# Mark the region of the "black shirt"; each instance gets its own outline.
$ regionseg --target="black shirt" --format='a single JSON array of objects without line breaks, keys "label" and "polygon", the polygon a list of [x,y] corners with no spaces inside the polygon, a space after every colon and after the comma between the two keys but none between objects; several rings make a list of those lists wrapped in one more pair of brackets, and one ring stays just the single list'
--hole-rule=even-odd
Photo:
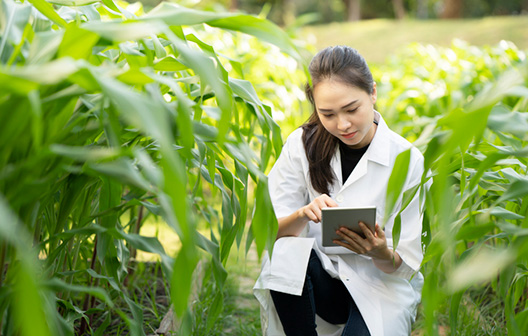
[{"label": "black shirt", "polygon": [[354,149],[349,147],[341,141],[339,141],[339,146],[341,158],[342,177],[343,185],[349,176],[360,160],[363,155],[366,151],[370,145],[358,149]]}]

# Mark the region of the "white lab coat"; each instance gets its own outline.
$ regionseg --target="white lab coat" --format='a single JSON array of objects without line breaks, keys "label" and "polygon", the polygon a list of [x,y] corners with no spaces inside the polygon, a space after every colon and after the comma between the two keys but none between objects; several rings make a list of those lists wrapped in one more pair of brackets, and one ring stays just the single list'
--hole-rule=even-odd
[{"label": "white lab coat", "polygon": [[[261,319],[264,336],[285,335],[269,293],[269,289],[296,295],[301,295],[310,252],[314,249],[328,273],[334,277],[342,279],[358,307],[372,336],[398,336],[409,335],[416,315],[416,308],[420,300],[423,277],[418,271],[423,257],[421,243],[423,206],[418,192],[407,208],[403,211],[400,241],[396,250],[404,261],[395,273],[387,274],[375,267],[370,257],[356,254],[342,247],[321,247],[321,228],[319,223],[309,222],[300,237],[284,237],[276,241],[271,259],[265,255],[261,273],[254,287],[254,293],[261,305]],[[330,196],[341,206],[361,207],[375,205],[377,209],[377,221],[381,225],[383,221],[387,183],[397,155],[411,147],[411,159],[404,191],[420,183],[423,170],[423,155],[406,140],[389,129],[379,113],[375,112],[378,128],[368,149],[344,184],[342,180],[340,152],[337,147],[331,166],[337,179],[330,189]],[[280,218],[289,215],[321,195],[311,187],[307,160],[302,141],[303,130],[299,128],[288,137],[281,154],[269,175],[269,190],[276,216]],[[343,327],[329,324],[317,317],[318,335],[340,335]],[[401,197],[384,228],[389,248],[392,248],[392,230],[395,216],[401,208]]]}]

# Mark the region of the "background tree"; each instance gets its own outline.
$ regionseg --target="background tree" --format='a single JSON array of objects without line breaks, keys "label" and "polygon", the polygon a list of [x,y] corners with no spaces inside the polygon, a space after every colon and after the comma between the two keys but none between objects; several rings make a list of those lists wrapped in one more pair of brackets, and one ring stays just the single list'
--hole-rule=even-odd
[{"label": "background tree", "polygon": [[284,26],[288,26],[294,23],[296,16],[296,4],[295,0],[281,0],[282,18],[282,22]]},{"label": "background tree", "polygon": [[346,21],[359,21],[361,18],[361,0],[343,0],[345,6],[346,12],[345,10],[346,16]]},{"label": "background tree", "polygon": [[463,6],[463,0],[445,0],[444,3],[444,8],[441,15],[441,18],[446,19],[457,18],[461,18],[462,16],[463,10],[462,12]]},{"label": "background tree", "polygon": [[[350,21],[381,18],[395,18],[400,19],[406,17],[424,19],[481,17],[497,15],[518,15],[528,12],[528,0],[389,0],[371,0],[367,1],[355,0],[199,0],[179,0],[178,3],[184,6],[191,6],[196,8],[217,11],[223,8],[233,11],[240,11],[257,15],[263,14],[270,20],[283,26],[287,26],[297,22],[306,22],[306,18],[298,19],[308,13],[311,18],[308,22],[321,24],[331,22]],[[148,9],[158,4],[160,0],[140,0]]]},{"label": "background tree", "polygon": [[406,15],[406,11],[404,5],[404,1],[402,0],[393,0],[392,2],[394,10],[395,16],[399,20],[404,18]]}]

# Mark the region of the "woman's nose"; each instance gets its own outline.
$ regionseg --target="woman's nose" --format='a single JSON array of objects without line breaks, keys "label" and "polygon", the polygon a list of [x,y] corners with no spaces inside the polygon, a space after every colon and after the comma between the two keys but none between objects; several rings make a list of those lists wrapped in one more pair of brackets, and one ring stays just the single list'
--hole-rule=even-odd
[{"label": "woman's nose", "polygon": [[350,127],[351,123],[346,116],[342,115],[338,115],[338,123],[337,128],[341,131],[345,131]]}]

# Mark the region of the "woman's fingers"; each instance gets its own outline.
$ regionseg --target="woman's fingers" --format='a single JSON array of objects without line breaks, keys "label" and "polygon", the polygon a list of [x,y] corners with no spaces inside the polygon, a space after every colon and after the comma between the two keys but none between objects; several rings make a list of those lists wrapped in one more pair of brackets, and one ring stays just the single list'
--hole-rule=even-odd
[{"label": "woman's fingers", "polygon": [[376,237],[374,236],[373,232],[369,229],[365,223],[360,221],[359,224],[360,228],[361,228],[364,235],[368,241],[372,243],[374,242]]},{"label": "woman's fingers", "polygon": [[338,205],[334,200],[327,195],[325,194],[323,194],[315,199],[313,203],[317,204],[317,205],[320,209],[328,207],[337,207]]},{"label": "woman's fingers", "polygon": [[341,246],[350,250],[356,253],[361,254],[356,244],[347,242],[340,240],[337,239],[332,242],[335,244]]},{"label": "woman's fingers", "polygon": [[303,211],[305,216],[310,220],[317,223],[318,222],[320,221],[320,214],[317,213],[317,208],[310,205],[305,206],[304,211]]},{"label": "woman's fingers", "polygon": [[327,207],[338,207],[338,205],[332,198],[325,194],[324,194],[320,196],[322,201],[324,202],[324,206]]},{"label": "woman's fingers", "polygon": [[354,232],[345,227],[341,227],[340,229],[335,232],[346,242],[341,241],[341,242],[337,244],[346,247],[353,251],[360,254],[365,253],[366,249],[365,249],[367,241]]},{"label": "woman's fingers", "polygon": [[363,248],[362,250],[361,245],[358,244],[353,240],[349,237],[346,236],[341,233],[340,235],[342,239],[337,239],[333,240],[334,244],[344,247],[356,253],[361,254],[362,254]]},{"label": "woman's fingers", "polygon": [[305,216],[310,220],[317,223],[321,221],[322,213],[321,209],[329,207],[335,207],[339,205],[326,194],[324,194],[314,199],[310,204],[305,207],[304,212]]},{"label": "woman's fingers", "polygon": [[386,238],[385,233],[383,229],[382,230],[380,226],[377,222],[375,228],[377,236],[380,238],[385,240]]}]

